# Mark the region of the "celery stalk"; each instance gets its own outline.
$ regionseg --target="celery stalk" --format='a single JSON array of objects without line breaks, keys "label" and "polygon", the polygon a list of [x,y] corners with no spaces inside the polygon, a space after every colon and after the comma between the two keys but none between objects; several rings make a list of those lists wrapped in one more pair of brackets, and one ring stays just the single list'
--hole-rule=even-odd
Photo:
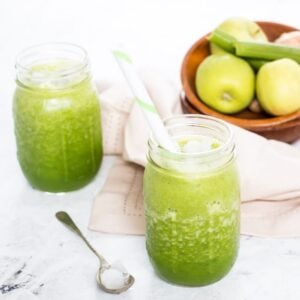
[{"label": "celery stalk", "polygon": [[236,55],[243,57],[256,58],[264,60],[273,60],[283,58],[289,58],[294,60],[300,64],[300,48],[286,46],[269,43],[259,43],[240,41],[236,41],[235,44]]},{"label": "celery stalk", "polygon": [[271,43],[240,41],[235,38],[231,35],[219,29],[215,29],[208,38],[209,41],[214,43],[226,51],[236,55],[247,60],[251,65],[254,69],[258,70],[266,62],[282,58],[289,58],[294,60],[300,64],[300,48],[293,47]]},{"label": "celery stalk", "polygon": [[235,44],[236,40],[234,37],[219,29],[215,29],[210,35],[208,38],[209,41],[216,44],[217,45],[226,51],[227,51],[234,54],[235,52]]},{"label": "celery stalk", "polygon": [[247,62],[251,65],[254,70],[258,71],[265,63],[270,62],[269,60],[256,59],[252,58],[246,58]]}]

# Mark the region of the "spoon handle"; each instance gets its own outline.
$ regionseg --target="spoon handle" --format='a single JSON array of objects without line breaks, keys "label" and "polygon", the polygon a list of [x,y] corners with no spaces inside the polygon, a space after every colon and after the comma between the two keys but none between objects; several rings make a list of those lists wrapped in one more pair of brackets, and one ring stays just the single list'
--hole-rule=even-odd
[{"label": "spoon handle", "polygon": [[56,218],[79,236],[86,244],[93,253],[99,258],[101,265],[101,266],[106,265],[108,265],[108,263],[103,256],[98,253],[91,245],[84,236],[80,230],[69,215],[65,212],[64,211],[60,211],[56,213]]}]

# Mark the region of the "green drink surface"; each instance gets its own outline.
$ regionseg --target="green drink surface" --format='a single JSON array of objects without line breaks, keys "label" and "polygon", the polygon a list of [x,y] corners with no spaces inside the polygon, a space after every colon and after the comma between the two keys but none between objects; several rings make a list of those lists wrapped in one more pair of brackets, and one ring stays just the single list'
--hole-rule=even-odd
[{"label": "green drink surface", "polygon": [[146,223],[146,246],[151,261],[158,275],[168,281],[178,284],[192,286],[199,286],[209,284],[222,278],[231,268],[237,256],[239,241],[239,182],[234,160],[219,169],[208,172],[188,174],[161,168],[150,160],[145,170],[144,181],[144,192]]},{"label": "green drink surface", "polygon": [[25,86],[19,82],[15,92],[13,109],[15,124],[15,130],[17,146],[17,154],[20,165],[25,176],[34,188],[50,192],[63,192],[77,189],[85,185],[97,174],[102,158],[102,139],[100,119],[100,110],[98,96],[89,78],[63,89],[53,89],[53,87]]}]

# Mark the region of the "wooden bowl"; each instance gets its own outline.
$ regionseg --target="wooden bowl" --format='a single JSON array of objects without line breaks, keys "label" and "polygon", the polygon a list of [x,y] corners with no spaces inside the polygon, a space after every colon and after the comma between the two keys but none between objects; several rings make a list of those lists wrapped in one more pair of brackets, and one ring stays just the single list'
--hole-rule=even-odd
[{"label": "wooden bowl", "polygon": [[[210,53],[209,47],[209,43],[207,39],[208,34],[207,34],[196,42],[189,50],[184,58],[181,69],[181,79],[185,95],[181,97],[182,103],[185,111],[189,113],[201,113],[219,118],[262,135],[266,137],[287,142],[292,142],[300,138],[300,111],[288,115],[276,117],[271,116],[265,113],[255,113],[247,109],[236,114],[226,115],[218,112],[207,106],[199,97],[196,92],[195,85],[195,77],[198,66]],[[270,41],[274,40],[283,33],[298,30],[298,29],[285,25],[271,22],[257,22],[264,31]]]}]

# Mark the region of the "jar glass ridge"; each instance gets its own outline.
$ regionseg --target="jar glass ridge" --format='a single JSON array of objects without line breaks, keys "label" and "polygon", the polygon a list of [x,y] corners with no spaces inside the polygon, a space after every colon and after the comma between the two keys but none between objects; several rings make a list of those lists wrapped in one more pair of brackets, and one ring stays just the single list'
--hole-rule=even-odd
[{"label": "jar glass ridge", "polygon": [[37,88],[64,89],[76,84],[85,79],[90,77],[90,65],[87,53],[82,47],[69,43],[48,43],[30,47],[21,52],[17,57],[15,66],[16,70],[16,81],[24,86]]}]

